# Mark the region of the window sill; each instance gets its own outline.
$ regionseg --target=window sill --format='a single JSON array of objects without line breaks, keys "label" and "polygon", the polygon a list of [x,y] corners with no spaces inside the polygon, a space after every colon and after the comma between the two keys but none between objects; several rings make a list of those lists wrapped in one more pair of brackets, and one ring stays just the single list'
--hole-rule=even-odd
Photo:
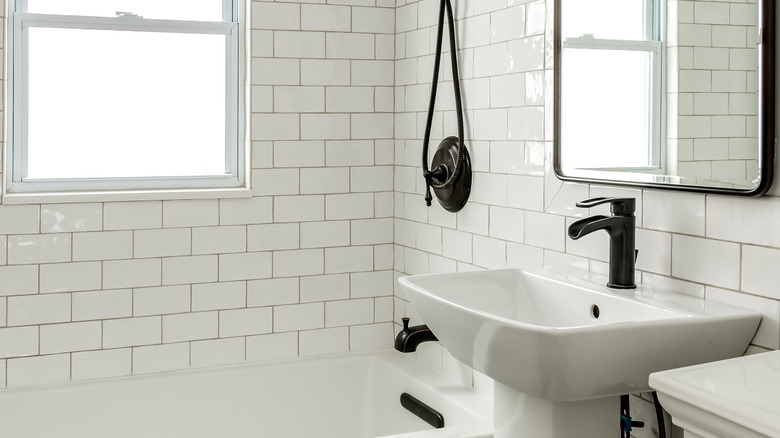
[{"label": "window sill", "polygon": [[252,196],[252,190],[248,188],[227,188],[223,189],[194,189],[172,190],[138,190],[116,191],[75,192],[25,193],[7,193],[2,196],[2,204],[45,204],[68,203],[101,202],[143,201],[154,200],[181,200],[202,199],[247,198]]}]

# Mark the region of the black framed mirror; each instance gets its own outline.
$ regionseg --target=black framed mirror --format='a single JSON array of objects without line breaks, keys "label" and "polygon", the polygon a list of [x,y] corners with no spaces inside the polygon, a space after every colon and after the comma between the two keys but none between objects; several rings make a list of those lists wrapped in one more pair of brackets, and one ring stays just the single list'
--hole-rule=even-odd
[{"label": "black framed mirror", "polygon": [[555,173],[562,180],[753,196],[765,193],[772,182],[775,144],[775,2],[771,0],[744,1],[730,0],[555,0],[554,63],[554,147],[553,158]]}]

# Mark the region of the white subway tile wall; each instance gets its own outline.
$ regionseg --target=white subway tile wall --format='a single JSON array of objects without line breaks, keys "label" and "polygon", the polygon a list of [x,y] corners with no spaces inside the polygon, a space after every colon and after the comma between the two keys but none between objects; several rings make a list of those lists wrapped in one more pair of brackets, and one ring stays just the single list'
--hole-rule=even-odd
[{"label": "white subway tile wall", "polygon": [[390,347],[393,331],[394,73],[395,3],[385,0],[334,3],[248,1],[251,51],[251,122],[253,198],[249,199],[144,201],[0,206],[0,388],[158,372],[190,368]]},{"label": "white subway tile wall", "polygon": [[[780,262],[780,237],[776,224],[780,216],[780,192],[773,189],[768,197],[750,198],[562,183],[552,174],[552,9],[553,1],[460,0],[453,2],[456,16],[468,146],[475,172],[473,195],[464,209],[453,216],[435,203],[430,209],[424,208],[420,153],[434,53],[436,0],[398,0],[396,9],[395,228],[395,276],[502,267],[569,264],[604,273],[608,256],[607,236],[576,241],[566,238],[566,228],[575,218],[606,212],[602,209],[582,210],[573,206],[576,201],[593,196],[628,196],[637,198],[638,279],[644,283],[759,311],[764,317],[750,351],[780,348],[780,289],[776,272]],[[753,54],[754,36],[747,29],[756,19],[743,2],[670,2],[670,8],[683,22],[676,31],[680,39],[706,39],[707,50],[686,53],[678,83],[701,88],[680,93],[680,105],[688,105],[690,115],[706,108],[709,125],[721,135],[731,136],[750,120],[755,101],[738,98],[755,91],[755,81],[744,62]],[[435,146],[443,137],[456,134],[448,61],[444,59],[431,143]],[[733,140],[698,138],[698,156],[691,140],[689,161],[716,160],[739,157],[742,161],[756,158],[748,153],[752,147]],[[396,283],[394,322],[398,331],[403,316],[417,317]],[[440,368],[444,350],[427,349],[420,358]]]},{"label": "white subway tile wall", "polygon": [[[468,141],[474,168],[474,191],[468,206],[456,214],[424,206],[420,151],[433,63],[437,0],[346,0],[333,2],[251,1],[251,121],[253,197],[244,199],[150,201],[0,206],[0,387],[14,387],[389,347],[403,315],[418,318],[394,281],[399,275],[549,264],[570,264],[603,272],[606,266],[606,238],[571,242],[564,231],[573,218],[604,211],[576,209],[573,202],[589,196],[632,196],[638,198],[639,281],[759,311],[764,316],[752,349],[780,349],[780,303],[775,266],[780,262],[780,235],[776,228],[780,198],[773,196],[755,199],[561,183],[551,174],[552,56],[551,0],[455,0]],[[445,57],[431,144],[456,131],[449,61]],[[418,359],[480,389],[490,380],[462,367],[439,345],[422,345]],[[722,4],[731,6],[730,19],[740,16],[739,5],[704,1],[698,17],[710,17],[712,45],[734,51],[743,40],[716,20],[723,20]],[[725,92],[727,84],[741,81],[725,70],[694,80],[684,78],[701,70],[686,70],[680,78]],[[741,111],[752,103],[730,100],[728,109],[714,96],[703,95],[689,106]],[[698,151],[699,159],[722,155],[724,144],[713,141]],[[691,60],[709,68],[721,61],[717,52],[702,52]],[[737,154],[740,146],[731,142],[728,153]],[[698,154],[691,143],[690,160]],[[717,126],[731,127],[725,118]]]}]

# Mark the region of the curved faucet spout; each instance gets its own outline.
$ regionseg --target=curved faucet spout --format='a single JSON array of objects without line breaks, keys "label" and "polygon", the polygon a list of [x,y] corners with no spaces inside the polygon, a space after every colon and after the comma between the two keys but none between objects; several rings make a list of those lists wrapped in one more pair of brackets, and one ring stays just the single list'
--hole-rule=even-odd
[{"label": "curved faucet spout", "polygon": [[594,198],[577,203],[578,207],[590,207],[610,202],[612,216],[596,215],[576,221],[568,227],[568,235],[574,241],[595,231],[603,229],[608,233],[610,240],[609,265],[609,281],[607,285],[614,288],[628,289],[635,288],[635,263],[636,259],[635,238],[635,221],[634,210],[635,200],[628,198]]},{"label": "curved faucet spout", "polygon": [[601,215],[597,215],[576,221],[569,226],[568,231],[569,238],[576,240],[595,231],[602,229],[606,229],[609,233],[609,228],[613,227],[618,224],[613,220],[616,218]]}]

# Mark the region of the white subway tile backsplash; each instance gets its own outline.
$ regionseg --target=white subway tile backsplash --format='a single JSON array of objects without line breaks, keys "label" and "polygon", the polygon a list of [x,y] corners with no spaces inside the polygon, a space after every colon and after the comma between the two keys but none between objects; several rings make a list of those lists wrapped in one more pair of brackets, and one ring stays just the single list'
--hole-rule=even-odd
[{"label": "white subway tile backsplash", "polygon": [[219,204],[218,200],[179,200],[175,201],[163,201],[163,227],[170,228],[200,226],[218,225],[219,221]]},{"label": "white subway tile backsplash", "polygon": [[34,205],[26,206],[14,206],[2,205],[0,208],[0,234],[26,234],[39,232],[40,228],[39,222],[40,212],[40,207]]},{"label": "white subway tile backsplash", "polygon": [[132,290],[128,289],[119,289],[115,290],[102,290],[72,293],[72,321],[88,320],[109,319],[127,317],[132,316]]},{"label": "white subway tile backsplash", "polygon": [[386,296],[392,295],[393,291],[393,278],[392,271],[379,271],[359,273],[354,273],[350,275],[350,298],[360,298]]},{"label": "white subway tile backsplash", "polygon": [[[302,222],[324,220],[325,210],[325,198],[321,195],[308,195],[304,196],[283,196],[274,198],[274,222]],[[329,216],[328,219],[333,219]]]},{"label": "white subway tile backsplash", "polygon": [[777,301],[769,300],[764,298],[747,295],[732,291],[713,287],[707,287],[706,292],[706,296],[707,300],[715,301],[750,310],[761,314],[761,320],[756,334],[751,342],[753,344],[772,349],[776,349],[780,348],[780,303]]},{"label": "white subway tile backsplash", "polygon": [[156,345],[133,348],[132,357],[132,370],[133,374],[140,374],[157,373],[178,370],[189,368],[190,364],[190,344],[185,342],[173,344]]},{"label": "white subway tile backsplash", "polygon": [[298,356],[298,332],[288,332],[286,333],[279,333],[246,337],[246,362],[254,362],[282,360],[294,358]]},{"label": "white subway tile backsplash", "polygon": [[169,343],[202,339],[218,338],[219,328],[218,323],[219,319],[216,311],[210,312],[200,312],[170,315],[166,315],[162,317],[162,337],[163,343]]},{"label": "white subway tile backsplash", "polygon": [[271,254],[264,252],[249,252],[251,253],[223,254],[219,256],[219,281],[249,280],[266,278],[271,277]]},{"label": "white subway tile backsplash", "polygon": [[323,249],[307,249],[305,250],[279,251],[273,252],[273,277],[289,277],[322,274],[324,269]]},{"label": "white subway tile backsplash", "polygon": [[274,34],[274,56],[281,58],[325,58],[325,40],[326,34],[322,32],[313,32],[307,31],[303,32],[295,31],[276,31]]},{"label": "white subway tile backsplash", "polygon": [[373,248],[370,246],[352,246],[354,247],[328,248],[325,249],[325,264],[324,262],[325,273],[335,273],[352,272],[369,271],[373,270]]},{"label": "white subway tile backsplash", "polygon": [[355,299],[339,301],[330,301],[325,303],[325,327],[340,327],[352,325],[365,324],[374,322],[374,300],[370,298],[364,299]]},{"label": "white subway tile backsplash", "polygon": [[650,229],[696,235],[703,235],[705,230],[705,200],[702,196],[690,193],[676,192],[644,191],[642,226]]},{"label": "white subway tile backsplash", "polygon": [[490,216],[489,223],[490,230],[488,234],[492,237],[501,239],[513,242],[522,243],[524,238],[524,215],[522,211],[516,209],[497,207],[491,206],[489,212]]},{"label": "white subway tile backsplash", "polygon": [[6,358],[30,356],[38,354],[39,350],[39,331],[37,327],[29,327],[5,328],[0,329],[0,358],[4,359]]},{"label": "white subway tile backsplash", "polygon": [[125,260],[109,261],[103,262],[103,287],[107,289],[114,289],[132,287],[159,286],[161,281],[161,266],[160,259],[141,259],[137,260]]},{"label": "white subway tile backsplash", "polygon": [[780,204],[775,197],[740,199],[742,198],[707,195],[706,216],[707,237],[713,238],[762,245],[770,245],[774,247],[780,247],[780,231],[774,225],[775,220],[780,214]]},{"label": "white subway tile backsplash", "polygon": [[[350,60],[344,60],[304,59],[300,61],[300,79],[301,85],[326,85],[330,86],[341,85],[350,85]],[[296,70],[296,77],[299,75]]]},{"label": "white subway tile backsplash", "polygon": [[272,309],[269,307],[256,308],[225,310],[219,312],[219,334],[220,338],[239,336],[254,335],[270,333],[272,330]]},{"label": "white subway tile backsplash", "polygon": [[350,283],[348,274],[334,274],[332,275],[326,275],[302,277],[300,280],[300,302],[314,302],[346,299],[350,297]]},{"label": "white subway tile backsplash", "polygon": [[324,303],[309,303],[307,304],[299,304],[283,306],[274,307],[273,330],[275,332],[297,331],[320,328],[324,327]]},{"label": "white subway tile backsplash", "polygon": [[347,141],[328,141],[325,146],[325,163],[329,166],[353,166],[370,165],[374,163],[374,146],[372,142],[368,140],[349,140]]},{"label": "white subway tile backsplash", "polygon": [[349,174],[349,168],[330,167],[328,168],[313,168],[300,170],[300,190],[301,194],[347,193],[350,189]]},{"label": "white subway tile backsplash", "polygon": [[0,296],[19,295],[34,293],[38,293],[39,279],[38,266],[34,265],[23,265],[21,266],[0,266]]},{"label": "white subway tile backsplash", "polygon": [[[331,220],[357,219],[374,217],[374,196],[370,193],[352,193],[346,194],[327,195],[325,199],[325,219]],[[319,219],[312,220],[323,220],[321,216]]]},{"label": "white subway tile backsplash", "polygon": [[[274,167],[316,167],[325,165],[325,142],[321,141],[276,141],[273,147],[273,161]],[[311,88],[320,89],[320,87],[308,87]]]},{"label": "white subway tile backsplash", "polygon": [[81,263],[44,264],[40,266],[40,293],[64,292],[94,290],[101,288],[102,267],[100,262],[84,262]]},{"label": "white subway tile backsplash", "polygon": [[67,232],[90,231],[97,231],[102,229],[103,223],[103,205],[94,203],[86,203],[82,204],[65,204],[45,205],[41,206],[41,227],[40,232],[45,233]]},{"label": "white subway tile backsplash", "polygon": [[393,222],[392,218],[383,218],[379,219],[375,219],[357,220],[351,221],[351,231],[350,233],[352,245],[381,244],[389,244],[393,242]]},{"label": "white subway tile backsplash", "polygon": [[270,223],[273,219],[273,214],[272,205],[273,201],[271,197],[253,197],[255,198],[237,199],[224,199],[220,200],[220,225],[232,225],[253,224]]},{"label": "white subway tile backsplash", "polygon": [[496,269],[501,269],[506,267],[506,241],[480,236],[474,236],[473,241],[473,264],[482,267]]},{"label": "white subway tile backsplash", "polygon": [[133,245],[133,254],[135,258],[157,257],[189,255],[192,247],[191,236],[193,232],[190,228],[176,228],[172,229],[139,230],[134,232]]},{"label": "white subway tile backsplash", "polygon": [[247,251],[253,251],[277,250],[286,249],[297,249],[300,245],[300,225],[296,223],[288,224],[274,224],[251,226],[247,227]]},{"label": "white subway tile backsplash", "polygon": [[187,312],[190,310],[190,285],[180,285],[178,286],[169,286],[135,289],[133,292],[133,316],[143,316]]},{"label": "white subway tile backsplash", "polygon": [[740,267],[740,248],[738,244],[680,235],[674,235],[672,241],[672,275],[688,280],[731,289],[739,289]]},{"label": "white subway tile backsplash", "polygon": [[487,235],[489,231],[489,208],[485,205],[473,203],[467,203],[461,211],[457,213],[458,217],[458,230],[483,235]]},{"label": "white subway tile backsplash", "polygon": [[235,364],[244,362],[245,358],[245,342],[244,338],[229,338],[225,339],[208,340],[192,342],[190,346],[191,354],[191,367],[206,367]]},{"label": "white subway tile backsplash", "polygon": [[7,245],[8,254],[7,259],[7,264],[27,264],[68,262],[71,258],[72,239],[70,234],[56,234],[16,235],[8,236]]},{"label": "white subway tile backsplash", "polygon": [[200,227],[192,229],[192,254],[206,254],[233,253],[242,252],[247,250],[247,228],[243,226],[222,226],[218,227]]},{"label": "white subway tile backsplash", "polygon": [[140,317],[121,319],[111,319],[103,322],[103,348],[115,348],[155,344],[159,344],[162,340],[162,319],[159,315],[149,317]]},{"label": "white subway tile backsplash", "polygon": [[566,230],[564,217],[546,214],[526,211],[525,214],[525,237],[524,241],[527,245],[536,246],[557,251],[563,251],[565,246],[566,236]]},{"label": "white subway tile backsplash", "polygon": [[349,345],[350,351],[356,351],[373,350],[385,348],[389,348],[394,332],[394,328],[392,322],[387,322],[380,324],[371,324],[354,326],[350,327],[350,332]]},{"label": "white subway tile backsplash", "polygon": [[344,246],[349,245],[350,239],[350,225],[349,221],[326,221],[324,222],[314,222],[304,223],[300,225],[300,246],[303,248],[316,248],[321,247]]},{"label": "white subway tile backsplash", "polygon": [[495,11],[490,16],[490,42],[492,43],[517,39],[522,38],[525,34],[526,9],[525,5],[518,5]]},{"label": "white subway tile backsplash", "polygon": [[415,224],[415,246],[420,249],[429,253],[440,254],[442,253],[442,229],[439,227],[420,223]]},{"label": "white subway tile backsplash", "polygon": [[192,285],[191,300],[191,307],[192,311],[198,311],[238,308],[247,306],[247,286],[246,282],[240,281],[229,282],[198,284]]},{"label": "white subway tile backsplash", "polygon": [[53,384],[67,382],[70,378],[70,354],[59,354],[57,355],[51,355],[12,359],[6,361],[7,367],[7,387],[19,387],[33,385]]},{"label": "white subway tile backsplash", "polygon": [[299,303],[299,278],[282,278],[278,279],[257,280],[247,282],[247,306],[252,307],[278,305]]},{"label": "white subway tile backsplash", "polygon": [[742,245],[742,267],[741,276],[742,280],[741,289],[747,292],[778,300],[780,300],[780,273],[777,268],[780,264],[780,250],[772,248],[768,248],[755,246]]},{"label": "white subway tile backsplash", "polygon": [[339,327],[337,328],[332,328],[316,330],[309,330],[300,332],[299,345],[299,351],[301,356],[315,356],[319,355],[343,353],[349,351],[349,327]]},{"label": "white subway tile backsplash", "polygon": [[103,260],[124,259],[131,258],[133,253],[133,231],[109,231],[105,232],[73,233],[72,241],[72,255],[73,261]]},{"label": "white subway tile backsplash", "polygon": [[290,3],[285,3],[261,1],[252,3],[251,11],[252,15],[252,29],[278,29],[295,30],[300,29],[301,17],[301,5]]},{"label": "white subway tile backsplash", "polygon": [[121,349],[115,349],[95,351],[77,352],[72,354],[71,365],[71,377],[73,381],[117,377],[130,375],[132,371],[131,369],[132,361],[130,348],[125,348]]},{"label": "white subway tile backsplash", "polygon": [[100,350],[102,342],[102,330],[100,321],[95,321],[91,322],[82,322],[40,326],[40,354],[47,354],[71,352],[89,350]]},{"label": "white subway tile backsplash", "polygon": [[274,111],[278,113],[293,113],[320,112],[324,111],[325,105],[325,93],[323,87],[301,86],[274,86],[273,105]]},{"label": "white subway tile backsplash", "polygon": [[374,34],[328,32],[326,35],[326,57],[332,59],[373,59],[375,54]]},{"label": "white subway tile backsplash", "polygon": [[333,31],[350,31],[352,8],[345,6],[305,4],[301,6],[301,29],[306,30]]},{"label": "white subway tile backsplash", "polygon": [[7,322],[8,326],[42,324],[64,322],[69,321],[71,317],[71,298],[70,294],[46,294],[40,295],[12,296],[7,299]]}]

